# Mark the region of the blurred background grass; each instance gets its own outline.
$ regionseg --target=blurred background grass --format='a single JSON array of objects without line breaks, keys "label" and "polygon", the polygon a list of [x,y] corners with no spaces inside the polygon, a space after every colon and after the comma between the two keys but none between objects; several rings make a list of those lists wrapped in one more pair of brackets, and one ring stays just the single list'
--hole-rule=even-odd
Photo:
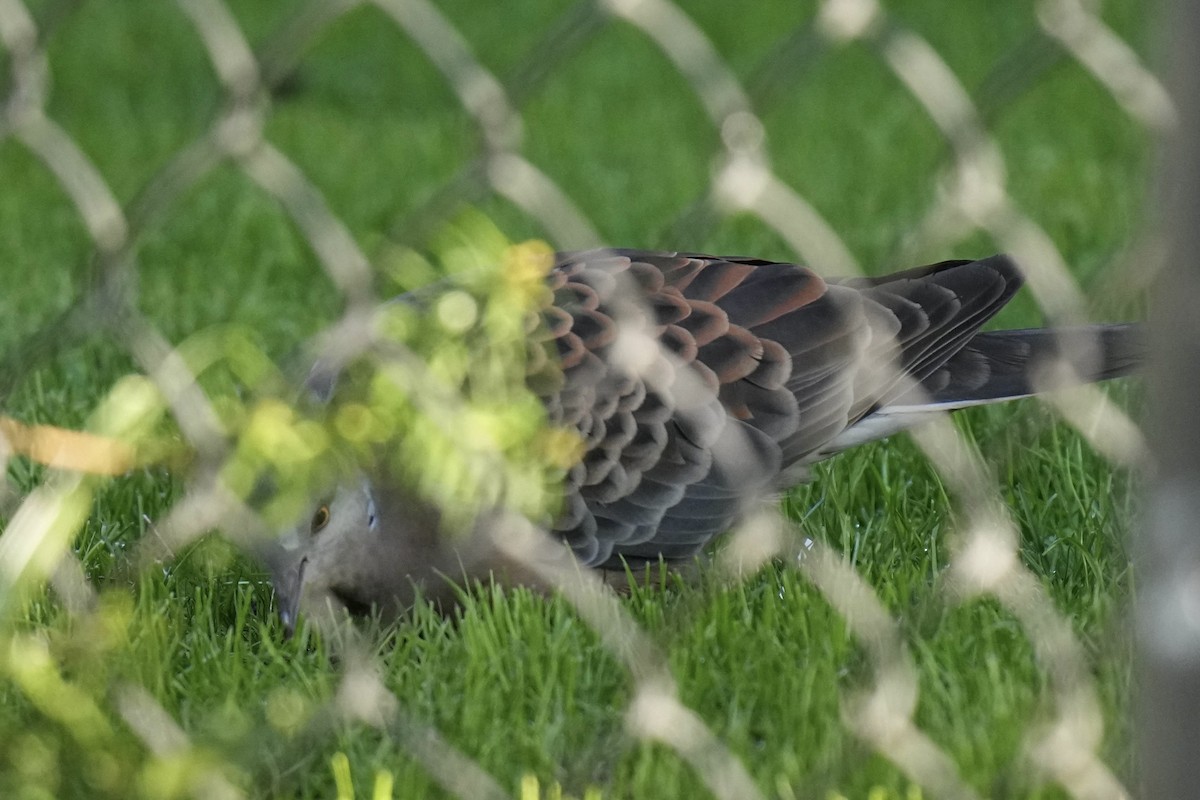
[{"label": "blurred background grass", "polygon": [[[296,732],[337,687],[338,673],[320,641],[281,642],[266,577],[218,536],[205,540],[153,571],[116,581],[121,556],[178,497],[178,478],[156,467],[105,484],[74,546],[104,600],[96,617],[70,619],[50,590],[34,591],[17,616],[0,621],[7,650],[0,691],[0,794],[7,797],[184,796],[212,764],[250,796],[327,797],[336,793],[330,758],[345,752],[360,791],[387,769],[399,796],[437,796],[438,789],[400,743],[363,726],[334,725],[320,737]],[[526,772],[577,795],[596,785],[606,797],[690,797],[701,785],[680,757],[623,733],[630,683],[620,666],[564,603],[514,591],[482,594],[453,625],[425,610],[377,639],[384,680],[412,718],[429,723],[514,792]],[[786,501],[807,532],[843,551],[896,617],[921,672],[918,721],[982,795],[1057,798],[1022,756],[1026,736],[1050,712],[1045,676],[1021,627],[991,600],[949,606],[940,593],[951,507],[934,471],[905,440],[842,456]],[[767,797],[906,795],[908,779],[841,726],[839,697],[865,679],[863,655],[823,596],[794,572],[779,565],[732,589],[712,580],[628,600],[637,618],[667,650],[684,698],[745,763]],[[757,98],[774,170],[814,205],[874,273],[912,265],[896,261],[935,196],[948,147],[918,104],[864,45],[833,47],[811,35],[815,3],[682,3]],[[897,0],[887,10],[931,42],[981,105],[1006,159],[1011,196],[1054,239],[1085,289],[1102,289],[1143,231],[1152,140],[1081,67],[1041,39],[1032,2]],[[523,153],[564,188],[604,239],[614,245],[795,258],[784,243],[753,216],[679,225],[708,186],[719,141],[693,91],[643,33],[614,21],[581,43],[526,94]],[[322,32],[274,97],[266,135],[314,182],[369,256],[384,263],[399,245],[427,249],[434,230],[407,223],[478,151],[476,128],[438,72],[381,12],[361,7]],[[969,414],[962,424],[996,468],[1023,533],[1021,552],[1086,646],[1106,709],[1105,761],[1131,778],[1128,637],[1130,483],[1033,402]],[[77,3],[48,0],[28,6],[49,28],[50,114],[92,159],[121,202],[128,204],[174,153],[203,132],[222,107],[223,96],[195,33],[175,5],[153,2]],[[170,341],[227,321],[250,326],[269,355],[286,362],[302,340],[335,319],[342,300],[283,210],[236,169],[222,166],[186,192],[140,240],[138,305]],[[90,242],[73,206],[41,163],[10,137],[0,141],[0,352],[16,364],[21,343],[87,289]],[[102,337],[23,368],[3,413],[76,429],[133,361]],[[546,33],[572,2],[485,3],[439,1],[482,63],[501,77],[528,74]],[[142,685],[174,718],[197,747],[174,760],[150,752],[118,717],[116,686]],[[1153,54],[1148,4],[1111,0],[1101,15],[1135,51]],[[294,11],[290,3],[229,2],[252,44],[265,43]],[[548,233],[502,198],[480,197],[472,202],[514,242]],[[996,245],[977,235],[945,251],[915,253],[920,262],[989,254]],[[14,459],[8,486],[26,493],[44,477],[43,469]],[[999,320],[1006,327],[1039,323],[1035,306],[1022,297]],[[1107,313],[1136,314],[1129,298],[1097,297]],[[80,722],[69,715],[78,695],[96,710]],[[39,661],[26,644],[42,642],[45,670],[21,671]]]}]

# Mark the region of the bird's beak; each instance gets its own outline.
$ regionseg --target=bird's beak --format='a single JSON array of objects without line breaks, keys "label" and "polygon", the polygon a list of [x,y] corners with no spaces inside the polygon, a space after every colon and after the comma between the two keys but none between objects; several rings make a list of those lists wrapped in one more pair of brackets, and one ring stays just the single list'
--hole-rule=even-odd
[{"label": "bird's beak", "polygon": [[284,629],[284,639],[290,639],[294,633],[298,618],[300,602],[303,592],[303,581],[307,558],[302,558],[298,564],[275,572],[273,581],[278,602],[280,619]]}]

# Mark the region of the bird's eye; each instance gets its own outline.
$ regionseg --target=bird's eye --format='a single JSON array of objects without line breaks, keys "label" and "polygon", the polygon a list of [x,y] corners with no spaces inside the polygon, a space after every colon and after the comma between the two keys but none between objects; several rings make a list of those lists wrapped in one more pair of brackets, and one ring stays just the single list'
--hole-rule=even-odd
[{"label": "bird's eye", "polygon": [[324,528],[328,523],[330,519],[330,510],[328,505],[321,505],[314,514],[311,521],[311,532],[315,534]]}]

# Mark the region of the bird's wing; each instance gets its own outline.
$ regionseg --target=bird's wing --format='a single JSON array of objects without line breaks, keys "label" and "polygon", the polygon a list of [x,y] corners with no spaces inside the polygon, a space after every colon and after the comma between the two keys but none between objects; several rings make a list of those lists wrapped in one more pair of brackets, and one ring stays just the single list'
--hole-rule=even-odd
[{"label": "bird's wing", "polygon": [[763,260],[621,250],[560,254],[549,279],[555,302],[544,313],[545,340],[552,343],[562,373],[558,379],[531,379],[556,423],[575,427],[586,442],[586,454],[567,479],[565,508],[555,527],[584,563],[594,565],[626,560],[687,557],[735,522],[749,502],[774,486],[785,467],[817,458],[829,442],[912,384],[934,377],[1021,285],[1019,274],[1006,257],[971,262],[947,262],[876,279],[826,281],[805,267]]}]

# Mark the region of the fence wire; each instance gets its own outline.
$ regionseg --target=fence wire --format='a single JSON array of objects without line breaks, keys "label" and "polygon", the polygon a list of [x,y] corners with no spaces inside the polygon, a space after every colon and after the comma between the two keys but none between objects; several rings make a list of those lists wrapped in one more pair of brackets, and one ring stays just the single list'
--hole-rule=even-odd
[{"label": "fence wire", "polygon": [[[189,451],[183,494],[133,549],[125,575],[164,562],[215,527],[252,553],[273,537],[274,523],[228,482],[242,445],[200,379],[195,353],[171,342],[139,304],[139,245],[174,216],[191,191],[220,170],[231,169],[274,199],[309,247],[343,303],[342,316],[310,341],[305,351],[340,364],[383,347],[371,322],[378,305],[379,254],[358,241],[319,185],[267,136],[274,105],[314,41],[364,6],[371,6],[439,71],[479,135],[475,153],[424,204],[388,221],[389,241],[407,246],[448,219],[459,205],[499,195],[537,222],[551,244],[564,250],[630,242],[607,242],[571,195],[581,190],[558,183],[526,153],[524,108],[589,39],[625,25],[658,49],[697,98],[717,142],[706,187],[669,227],[680,237],[726,215],[750,214],[778,237],[803,262],[830,276],[863,273],[854,252],[802,191],[773,169],[763,115],[821,51],[860,47],[921,107],[948,150],[934,201],[905,247],[914,253],[949,247],[983,231],[1022,265],[1041,310],[1056,325],[1086,320],[1086,303],[1059,248],[1009,194],[1004,157],[988,126],[1005,91],[972,95],[933,44],[876,0],[827,0],[759,61],[744,83],[686,4],[665,0],[608,0],[572,3],[504,78],[482,64],[453,15],[428,0],[317,0],[297,9],[257,47],[223,0],[178,0],[179,10],[201,44],[224,95],[219,108],[195,140],[180,149],[124,205],[79,141],[54,119],[46,30],[83,11],[71,2],[39,8],[38,16],[21,0],[0,0],[0,33],[8,68],[0,134],[46,166],[74,207],[92,243],[84,288],[55,319],[21,339],[1,361],[0,397],[7,397],[28,370],[101,334],[118,343],[140,372],[115,386],[90,417],[88,441],[52,439],[69,433],[7,420],[0,427],[5,456],[24,455],[54,468],[11,510],[0,543],[0,672],[40,712],[83,740],[104,744],[119,718],[159,764],[185,764],[186,792],[199,797],[255,797],[264,789],[196,744],[147,688],[127,682],[112,688],[112,713],[80,694],[74,677],[20,617],[32,589],[48,582],[79,626],[93,624],[102,601],[72,545],[108,475],[162,460],[150,434],[163,415],[174,421]],[[945,419],[913,434],[960,508],[956,548],[940,591],[949,607],[987,596],[1009,611],[1034,651],[1054,712],[1028,734],[1029,767],[1074,798],[1127,797],[1131,792],[1100,755],[1105,724],[1086,649],[1019,551],[1020,534],[998,492],[994,471],[955,426]],[[754,517],[733,533],[728,574],[736,582],[772,557],[785,556],[820,591],[863,648],[872,678],[842,700],[844,725],[930,797],[983,797],[918,721],[919,680],[904,633],[874,588],[845,556],[772,513]],[[626,670],[633,687],[625,714],[627,734],[674,750],[716,798],[767,797],[744,762],[684,700],[662,646],[639,625],[613,590],[566,558],[547,558],[547,537],[524,519],[512,519],[496,536],[508,554],[558,590]],[[344,630],[330,639],[340,686],[329,706],[311,717],[306,736],[329,736],[339,723],[373,726],[397,741],[449,795],[464,798],[512,796],[467,750],[416,718],[380,679],[370,643]],[[1178,116],[1162,85],[1090,2],[1046,0],[1037,3],[1037,20],[1056,55],[1082,64],[1131,118],[1156,137],[1172,132]],[[1138,427],[1100,389],[1049,394],[1047,405],[1117,467],[1149,463]],[[410,353],[390,352],[389,361],[418,378],[425,368]],[[429,397],[429,407],[457,408],[455,398]]]}]

